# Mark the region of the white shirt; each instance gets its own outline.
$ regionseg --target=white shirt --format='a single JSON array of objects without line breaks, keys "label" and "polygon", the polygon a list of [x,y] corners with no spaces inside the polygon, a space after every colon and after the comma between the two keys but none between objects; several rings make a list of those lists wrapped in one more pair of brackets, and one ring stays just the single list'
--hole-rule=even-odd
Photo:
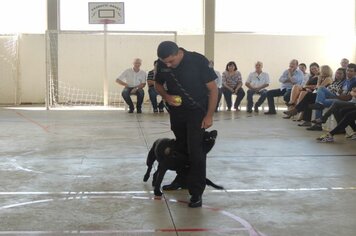
[{"label": "white shirt", "polygon": [[259,75],[257,72],[251,72],[248,77],[246,83],[248,83],[253,87],[259,87],[265,84],[269,84],[270,83],[269,74],[265,72],[261,72]]},{"label": "white shirt", "polygon": [[305,75],[304,73],[303,83],[302,81],[302,86],[305,86],[308,80],[309,80],[310,74],[306,73]]},{"label": "white shirt", "polygon": [[216,73],[217,77],[215,80],[216,83],[218,88],[221,88],[222,86],[222,77],[220,72],[216,70],[213,71]]},{"label": "white shirt", "polygon": [[146,78],[147,76],[145,71],[140,70],[137,72],[134,71],[133,68],[132,68],[125,70],[117,79],[118,81],[118,79],[127,83],[128,85],[128,87],[135,87],[141,84],[142,83],[146,83]]}]

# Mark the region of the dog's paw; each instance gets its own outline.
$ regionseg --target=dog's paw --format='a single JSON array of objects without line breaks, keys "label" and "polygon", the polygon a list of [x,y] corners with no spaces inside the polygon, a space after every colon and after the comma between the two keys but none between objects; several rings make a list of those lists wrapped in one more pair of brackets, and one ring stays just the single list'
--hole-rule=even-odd
[{"label": "dog's paw", "polygon": [[163,194],[159,189],[155,189],[154,192],[155,196],[162,196]]},{"label": "dog's paw", "polygon": [[149,180],[150,175],[149,174],[145,174],[143,180],[145,182],[147,182],[148,178]]}]

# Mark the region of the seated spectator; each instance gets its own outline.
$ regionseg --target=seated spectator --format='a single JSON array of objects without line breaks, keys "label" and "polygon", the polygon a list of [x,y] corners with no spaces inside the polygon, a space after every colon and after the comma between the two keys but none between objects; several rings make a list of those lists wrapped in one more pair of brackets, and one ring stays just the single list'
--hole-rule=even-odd
[{"label": "seated spectator", "polygon": [[154,78],[156,66],[157,61],[155,61],[154,64],[154,69],[148,72],[147,79],[148,91],[150,100],[153,108],[153,112],[156,113],[159,111],[160,112],[164,112],[164,107],[163,98],[158,105],[157,100],[157,96],[159,95],[154,86]]},{"label": "seated spectator", "polygon": [[124,86],[124,88],[122,92],[122,96],[126,103],[128,104],[129,108],[129,113],[133,113],[134,109],[134,106],[132,100],[130,96],[131,95],[133,94],[137,96],[137,103],[136,105],[137,113],[142,113],[142,105],[144,97],[144,91],[143,89],[146,83],[146,72],[145,72],[139,69],[142,63],[142,59],[136,58],[133,63],[133,68],[126,69],[116,80],[117,83],[123,86]]},{"label": "seated spectator", "polygon": [[298,68],[302,71],[303,75],[303,79],[302,86],[304,86],[309,79],[310,75],[310,74],[306,72],[307,67],[305,63],[300,63],[298,66]]},{"label": "seated spectator", "polygon": [[241,102],[245,95],[245,93],[242,87],[242,78],[241,74],[238,70],[235,62],[233,61],[229,61],[231,62],[227,63],[225,71],[223,72],[222,79],[222,92],[224,96],[227,106],[227,110],[231,112],[232,102],[232,94],[236,94],[237,96],[234,104],[234,108],[235,108],[237,112],[239,110],[239,106]]},{"label": "seated spectator", "polygon": [[[307,82],[301,85],[295,84],[297,85],[293,85],[291,92],[290,100],[287,104],[289,110],[294,108],[296,104],[297,104],[303,99],[306,94],[314,91],[314,90],[318,85],[318,81],[320,81],[320,79],[318,79],[319,73],[319,65],[315,62],[313,62],[310,66],[310,74],[309,78]],[[299,116],[296,120],[300,122],[303,118],[303,112],[301,112]],[[292,117],[293,116],[287,115],[288,116],[282,118],[288,119]]]},{"label": "seated spectator", "polygon": [[275,106],[274,101],[274,97],[284,96],[284,101],[287,102],[290,100],[290,96],[291,90],[293,85],[297,84],[301,85],[303,81],[303,73],[299,70],[298,65],[298,60],[294,59],[290,61],[289,68],[290,69],[285,70],[279,80],[281,82],[281,86],[280,89],[276,89],[270,90],[267,91],[267,97],[268,101],[269,111],[263,113],[267,115],[272,114],[276,114]]},{"label": "seated spectator", "polygon": [[349,65],[349,60],[347,58],[343,58],[342,60],[341,58],[340,64],[342,68],[347,69],[348,63]]},{"label": "seated spectator", "polygon": [[356,140],[356,136],[355,134],[356,130],[356,126],[355,122],[356,118],[356,108],[355,108],[351,110],[347,109],[347,111],[345,114],[341,114],[343,115],[343,119],[339,122],[335,128],[329,132],[323,135],[316,139],[320,142],[326,142],[326,143],[330,142],[334,142],[334,135],[342,132],[339,132],[345,130],[346,127],[349,126],[352,128],[353,132],[352,134],[347,136],[349,138]]},{"label": "seated spectator", "polygon": [[247,80],[245,84],[248,88],[247,93],[247,111],[248,113],[252,113],[253,101],[253,95],[256,94],[260,95],[259,100],[255,103],[254,107],[254,111],[257,112],[259,111],[259,107],[263,102],[265,99],[267,95],[267,91],[266,87],[268,87],[270,82],[269,75],[268,73],[262,71],[263,66],[262,62],[258,61],[255,65],[255,71],[250,73]]},{"label": "seated spectator", "polygon": [[221,90],[222,84],[222,77],[219,71],[215,70],[214,67],[214,62],[215,61],[211,60],[209,62],[209,67],[213,69],[214,69],[214,71],[217,77],[215,80],[216,83],[218,88],[218,97],[217,106],[215,112],[218,112],[218,108],[220,107],[220,102],[222,95],[222,88]]},{"label": "seated spectator", "polygon": [[349,108],[351,109],[356,108],[356,83],[353,83],[352,86],[350,94],[352,97],[350,101],[346,101],[336,100],[324,114],[321,119],[316,119],[311,122],[319,124],[326,123],[327,119],[333,114],[338,124],[341,121],[342,117],[341,113],[340,115],[340,110],[348,109]]},{"label": "seated spectator", "polygon": [[[284,112],[287,115],[295,115],[299,112],[303,112],[303,118],[304,122],[302,124],[298,124],[298,126],[307,127],[311,126],[311,123],[312,111],[309,107],[309,105],[315,103],[316,97],[316,93],[307,93],[305,97],[292,109]],[[335,78],[331,85],[327,86],[327,88],[331,93],[335,94],[339,93],[337,92],[342,88],[343,84],[346,79],[346,70],[342,68],[340,68],[336,71],[335,76]]]},{"label": "seated spectator", "polygon": [[304,97],[307,92],[311,92],[316,88],[318,80],[319,72],[319,65],[315,62],[313,62],[310,66],[310,75],[308,79],[305,83],[301,85],[297,84],[293,85],[291,92],[290,100],[287,105],[292,107],[299,103],[302,98]]},{"label": "seated spectator", "polygon": [[[347,77],[344,83],[343,82],[342,90],[340,91],[336,94],[331,93],[329,90],[323,87],[318,88],[315,103],[310,105],[310,108],[316,110],[315,117],[316,120],[322,118],[322,113],[324,108],[326,107],[330,107],[335,100],[349,101],[352,97],[350,94],[353,83],[356,83],[356,64],[350,63],[347,68],[346,73]],[[316,124],[311,127],[307,128],[309,130],[322,130],[321,124]]]}]

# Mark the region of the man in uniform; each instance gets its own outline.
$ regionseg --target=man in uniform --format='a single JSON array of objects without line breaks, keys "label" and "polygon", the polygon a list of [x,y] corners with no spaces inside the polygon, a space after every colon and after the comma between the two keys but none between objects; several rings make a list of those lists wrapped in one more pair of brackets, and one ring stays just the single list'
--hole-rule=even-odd
[{"label": "man in uniform", "polygon": [[[202,55],[198,53],[187,51],[183,48],[179,48],[176,43],[169,41],[164,41],[158,46],[157,53],[159,60],[155,80],[155,87],[158,92],[168,104],[170,112],[170,117],[171,129],[175,135],[178,149],[183,153],[187,154],[189,159],[188,161],[190,168],[187,177],[187,185],[191,198],[188,206],[193,208],[202,206],[202,197],[206,184],[206,155],[203,150],[203,136],[205,129],[211,127],[213,122],[213,115],[216,108],[218,91],[215,81],[216,75],[214,71],[209,66],[208,60]],[[167,89],[162,85],[166,84]]]}]

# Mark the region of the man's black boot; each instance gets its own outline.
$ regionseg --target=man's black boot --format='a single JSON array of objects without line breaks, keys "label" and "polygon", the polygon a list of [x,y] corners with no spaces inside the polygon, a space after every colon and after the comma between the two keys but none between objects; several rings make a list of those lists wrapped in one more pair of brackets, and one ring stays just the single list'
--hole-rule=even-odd
[{"label": "man's black boot", "polygon": [[202,196],[200,195],[193,195],[190,200],[190,203],[187,205],[191,208],[195,208],[202,207]]}]

